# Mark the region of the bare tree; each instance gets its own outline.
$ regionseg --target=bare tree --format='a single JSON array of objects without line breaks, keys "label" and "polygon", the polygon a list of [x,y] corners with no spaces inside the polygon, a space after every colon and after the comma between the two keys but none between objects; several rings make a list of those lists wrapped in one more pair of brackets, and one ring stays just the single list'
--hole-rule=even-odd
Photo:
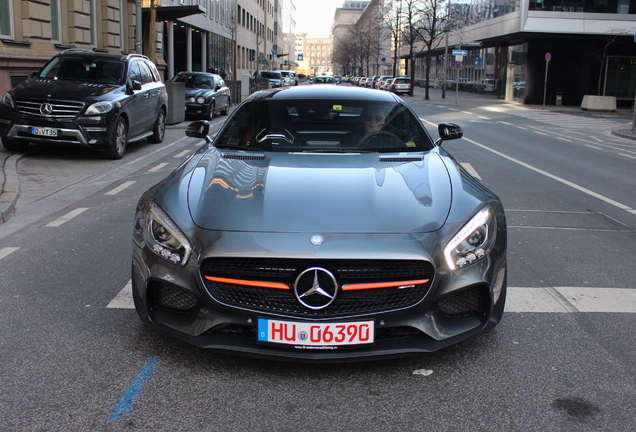
[{"label": "bare tree", "polygon": [[419,38],[424,44],[426,53],[425,62],[425,99],[429,100],[429,89],[430,71],[432,50],[437,48],[441,43],[442,37],[446,32],[446,24],[447,16],[444,10],[447,3],[443,0],[421,0],[420,20],[417,27],[419,30]]},{"label": "bare tree", "polygon": [[420,8],[421,0],[404,0],[402,5],[403,23],[401,30],[403,41],[409,46],[407,61],[409,64],[408,71],[409,69],[412,84],[409,95],[413,97],[413,90],[415,77],[414,62],[415,46],[417,42],[421,40],[423,12]]}]

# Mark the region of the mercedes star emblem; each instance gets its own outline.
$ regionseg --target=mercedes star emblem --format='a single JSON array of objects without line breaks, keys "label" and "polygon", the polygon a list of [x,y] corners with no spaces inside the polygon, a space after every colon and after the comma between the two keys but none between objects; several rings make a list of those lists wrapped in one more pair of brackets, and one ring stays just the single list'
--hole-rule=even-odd
[{"label": "mercedes star emblem", "polygon": [[313,267],[305,270],[299,275],[294,284],[294,293],[299,302],[304,306],[310,309],[315,310],[323,309],[333,303],[337,295],[338,287],[337,281],[332,273],[325,269],[318,267]]}]

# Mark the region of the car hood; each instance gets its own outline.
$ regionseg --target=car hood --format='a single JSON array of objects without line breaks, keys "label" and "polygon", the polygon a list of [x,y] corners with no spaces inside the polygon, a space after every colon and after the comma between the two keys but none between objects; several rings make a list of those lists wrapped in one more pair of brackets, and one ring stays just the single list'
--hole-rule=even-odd
[{"label": "car hood", "polygon": [[89,82],[69,80],[62,79],[58,80],[38,78],[32,78],[22,83],[13,89],[15,96],[21,99],[57,99],[64,100],[70,98],[75,101],[90,101],[99,100],[100,96],[108,94],[116,90],[123,91],[123,86],[118,86]]},{"label": "car hood", "polygon": [[187,88],[186,87],[185,94],[187,98],[192,97],[204,96],[204,97],[208,94],[212,92],[212,90],[208,89],[203,89]]},{"label": "car hood", "polygon": [[195,224],[203,229],[218,230],[265,232],[359,233],[402,233],[429,232],[439,229],[444,223],[451,207],[451,185],[447,169],[439,155],[433,152],[406,157],[417,161],[405,161],[404,154],[399,158],[375,154],[299,154],[271,153],[264,157],[252,153],[224,152],[213,150],[201,158],[190,176],[187,193],[189,211]]}]

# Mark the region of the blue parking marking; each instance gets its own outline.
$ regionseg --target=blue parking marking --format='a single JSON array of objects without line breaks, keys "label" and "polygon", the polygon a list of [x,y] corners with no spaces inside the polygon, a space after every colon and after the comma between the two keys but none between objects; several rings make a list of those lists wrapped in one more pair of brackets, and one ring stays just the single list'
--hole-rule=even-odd
[{"label": "blue parking marking", "polygon": [[159,362],[159,358],[155,357],[151,357],[147,362],[132,383],[111,414],[110,422],[114,422],[122,415],[130,414],[132,411],[134,403],[155,370]]}]

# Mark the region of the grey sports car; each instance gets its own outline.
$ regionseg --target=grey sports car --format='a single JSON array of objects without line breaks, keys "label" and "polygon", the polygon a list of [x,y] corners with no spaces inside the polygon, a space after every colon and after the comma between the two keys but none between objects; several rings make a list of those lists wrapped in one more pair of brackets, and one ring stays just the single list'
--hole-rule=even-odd
[{"label": "grey sports car", "polygon": [[439,125],[440,138],[434,143],[419,119],[400,98],[388,92],[340,86],[301,86],[258,91],[238,107],[214,139],[208,137],[209,123],[201,120],[188,126],[188,136],[206,138],[208,144],[140,198],[135,217],[132,269],[133,295],[138,314],[147,325],[200,347],[250,356],[318,362],[349,361],[416,354],[434,351],[492,329],[502,316],[506,294],[506,223],[503,207],[497,196],[472,177],[441,147],[442,141],[463,136],[460,127],[446,122]]}]

